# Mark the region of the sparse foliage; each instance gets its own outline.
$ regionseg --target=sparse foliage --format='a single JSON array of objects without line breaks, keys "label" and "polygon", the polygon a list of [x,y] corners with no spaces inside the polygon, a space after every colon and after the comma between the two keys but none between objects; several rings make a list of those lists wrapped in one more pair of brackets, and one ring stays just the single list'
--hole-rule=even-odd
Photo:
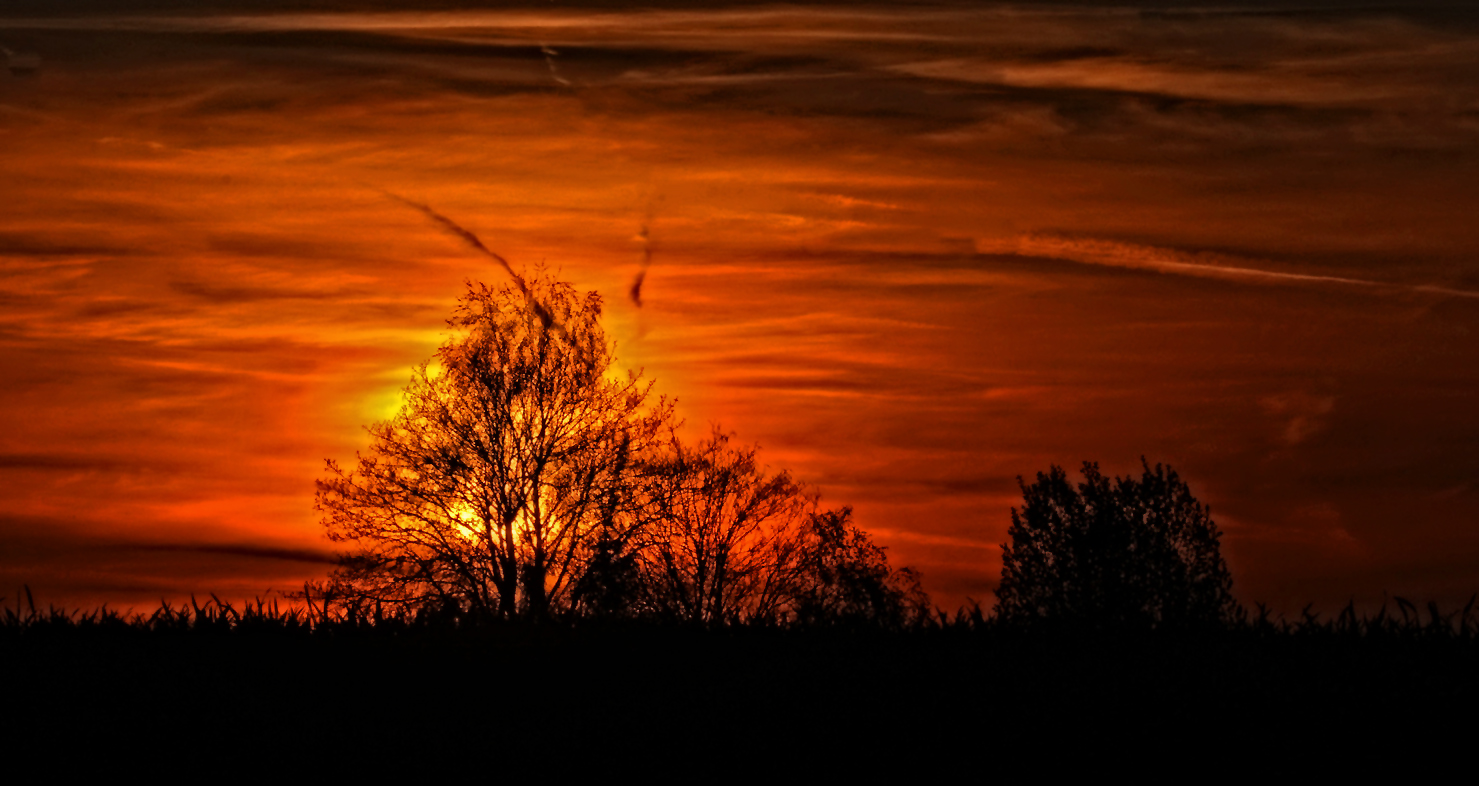
[{"label": "sparse foliage", "polygon": [[796,606],[798,621],[810,625],[839,624],[897,629],[929,619],[931,608],[928,597],[920,585],[918,574],[909,568],[891,569],[884,549],[874,544],[868,534],[851,523],[851,507],[811,515],[807,528],[803,551],[803,580]]},{"label": "sparse foliage", "polygon": [[929,601],[912,570],[890,570],[884,551],[850,521],[851,509],[819,510],[818,496],[784,470],[771,474],[757,461],[757,448],[733,446],[732,436],[715,427],[707,438],[689,446],[672,433],[663,449],[642,471],[645,522],[619,564],[613,560],[607,585],[631,592],[628,610],[632,614],[711,627],[738,623],[822,625],[840,624],[896,628],[928,617]]},{"label": "sparse foliage", "polygon": [[1029,486],[1019,479],[1025,501],[1021,510],[1013,509],[1008,543],[1003,545],[1003,566],[996,611],[1005,622],[1045,621],[1107,628],[1211,626],[1233,622],[1240,609],[1231,594],[1231,576],[1220,552],[1220,534],[1207,507],[1198,502],[1173,469],[1145,464],[1142,477],[1105,478],[1094,463],[1084,462],[1084,482],[1075,489],[1062,468],[1054,466]]},{"label": "sparse foliage", "polygon": [[711,436],[691,448],[671,434],[664,455],[653,469],[648,494],[650,523],[642,542],[640,562],[649,607],[660,617],[702,624],[781,619],[789,613],[801,573],[803,529],[817,502],[785,471],[768,476],[756,461],[755,450],[730,447],[730,436],[715,428]]}]

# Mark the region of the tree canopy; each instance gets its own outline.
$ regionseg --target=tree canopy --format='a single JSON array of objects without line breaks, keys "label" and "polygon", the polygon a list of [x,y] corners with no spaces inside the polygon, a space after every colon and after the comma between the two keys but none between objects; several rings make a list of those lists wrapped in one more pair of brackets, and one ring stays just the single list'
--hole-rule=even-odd
[{"label": "tree canopy", "polygon": [[570,285],[542,275],[527,288],[470,285],[449,323],[456,333],[437,353],[434,362],[417,367],[397,415],[369,428],[373,444],[350,473],[329,462],[329,477],[319,482],[318,502],[330,538],[356,548],[335,576],[340,590],[383,603],[447,603],[505,615],[524,610],[538,614],[569,603],[583,566],[602,540],[620,539],[617,530],[636,521],[623,513],[633,500],[631,477],[639,456],[653,449],[672,409],[635,373],[615,375],[613,350],[600,325],[601,299],[595,292],[580,297]]},{"label": "tree canopy", "polygon": [[785,471],[769,475],[757,462],[755,450],[732,447],[729,435],[716,428],[708,438],[688,447],[673,434],[651,477],[650,498],[653,522],[645,533],[640,563],[650,605],[660,616],[707,624],[759,619],[773,620],[786,614],[801,576],[804,523],[815,514],[816,501]]},{"label": "tree canopy", "polygon": [[1003,545],[1003,567],[997,595],[997,614],[1004,620],[1016,622],[1049,622],[1112,628],[1196,626],[1230,622],[1240,610],[1231,593],[1231,575],[1220,552],[1220,534],[1207,507],[1197,501],[1173,469],[1143,462],[1142,477],[1105,478],[1095,463],[1085,462],[1082,471],[1085,481],[1074,488],[1063,469],[1055,465],[1029,485],[1018,478],[1025,502],[1020,510],[1013,508],[1008,543]]},{"label": "tree canopy", "polygon": [[898,628],[928,613],[928,602],[912,570],[890,568],[884,551],[851,522],[851,508],[820,510],[818,496],[783,471],[769,473],[758,463],[756,448],[731,445],[732,436],[715,427],[709,437],[690,447],[673,436],[650,477],[651,520],[638,553],[645,602],[656,616],[710,625],[736,622],[797,623],[805,625],[868,624]]},{"label": "tree canopy", "polygon": [[824,624],[847,621],[899,626],[928,614],[928,603],[911,571],[890,569],[883,551],[850,522],[851,509],[820,510],[818,495],[783,471],[771,472],[757,462],[756,449],[736,447],[721,429],[691,445],[680,440],[671,402],[656,396],[639,372],[616,373],[614,348],[600,327],[601,299],[543,275],[495,289],[471,283],[449,322],[454,332],[432,361],[416,368],[396,416],[370,427],[371,445],[349,472],[330,461],[316,499],[329,539],[349,546],[328,587],[329,596],[409,610],[433,608],[493,616],[564,614],[651,618],[708,626],[737,623]]}]

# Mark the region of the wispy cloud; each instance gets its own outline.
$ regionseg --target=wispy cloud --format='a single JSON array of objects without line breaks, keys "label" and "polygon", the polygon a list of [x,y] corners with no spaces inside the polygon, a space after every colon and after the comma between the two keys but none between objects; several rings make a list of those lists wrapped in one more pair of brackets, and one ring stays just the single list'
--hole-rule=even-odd
[{"label": "wispy cloud", "polygon": [[293,299],[324,300],[343,298],[346,293],[342,292],[315,290],[298,290],[286,288],[257,287],[222,285],[199,281],[183,280],[172,282],[170,286],[178,292],[197,298],[215,303],[244,303],[271,300]]},{"label": "wispy cloud", "polygon": [[160,552],[211,554],[314,564],[337,564],[339,560],[336,556],[325,550],[277,547],[248,544],[176,543],[126,543],[110,545],[110,549],[121,551]]},{"label": "wispy cloud", "polygon": [[1202,278],[1210,278],[1257,284],[1341,287],[1384,293],[1411,293],[1479,300],[1479,291],[1429,284],[1412,284],[1339,276],[1281,271],[1259,266],[1260,261],[1212,252],[1194,252],[1101,239],[1041,234],[1033,234],[1007,239],[979,239],[976,244],[977,252],[984,254],[1006,254],[1066,260],[1079,263]]}]

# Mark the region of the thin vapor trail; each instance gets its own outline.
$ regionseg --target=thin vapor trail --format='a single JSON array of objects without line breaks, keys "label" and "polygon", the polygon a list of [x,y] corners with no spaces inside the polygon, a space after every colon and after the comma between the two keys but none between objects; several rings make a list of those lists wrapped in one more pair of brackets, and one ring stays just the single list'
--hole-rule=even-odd
[{"label": "thin vapor trail", "polygon": [[655,223],[658,205],[663,201],[663,195],[655,194],[649,199],[644,218],[638,235],[642,242],[642,262],[630,288],[629,295],[633,303],[640,309],[643,305],[641,291],[647,274],[651,266],[654,252],[652,229]]},{"label": "thin vapor trail", "polygon": [[419,203],[383,189],[377,189],[387,196],[419,211],[436,221],[445,229],[463,240],[474,249],[498,262],[509,275],[520,292],[524,295],[535,311],[545,329],[563,333],[563,327],[558,324],[549,310],[537,300],[523,278],[516,272],[505,258],[485,246],[477,236],[424,203]]},{"label": "thin vapor trail", "polygon": [[629,293],[632,301],[638,308],[642,308],[641,290],[647,271],[651,264],[652,256],[651,239],[649,225],[645,223],[641,228],[639,235],[643,242],[643,262],[631,286]]},{"label": "thin vapor trail", "polygon": [[560,74],[554,59],[559,52],[541,41],[540,49],[552,79],[562,86],[570,86],[571,82],[565,78]]},{"label": "thin vapor trail", "polygon": [[979,253],[1006,253],[1037,257],[1052,257],[1087,264],[1141,270],[1196,277],[1228,279],[1270,284],[1340,285],[1367,289],[1419,293],[1479,300],[1479,291],[1460,289],[1428,284],[1404,284],[1347,277],[1275,271],[1245,266],[1249,260],[1210,254],[1190,254],[1169,249],[1094,239],[1084,239],[1045,235],[1029,235],[1006,241],[979,240],[975,245]]}]

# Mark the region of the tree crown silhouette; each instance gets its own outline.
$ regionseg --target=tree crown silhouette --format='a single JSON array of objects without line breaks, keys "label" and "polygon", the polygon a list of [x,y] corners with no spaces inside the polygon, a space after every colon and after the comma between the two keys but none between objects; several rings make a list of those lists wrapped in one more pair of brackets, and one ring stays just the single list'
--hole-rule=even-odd
[{"label": "tree crown silhouette", "polygon": [[1055,465],[1029,485],[1019,479],[1024,505],[1013,509],[1008,543],[1003,545],[1003,568],[997,595],[997,612],[1003,620],[1014,622],[1046,622],[1106,628],[1144,628],[1201,626],[1230,623],[1240,610],[1231,593],[1231,575],[1220,552],[1220,532],[1210,516],[1210,509],[1196,500],[1174,470],[1158,464],[1153,468],[1143,461],[1142,477],[1105,478],[1095,463],[1085,462],[1082,471],[1085,481],[1074,488],[1063,469]]},{"label": "tree crown silhouette", "polygon": [[380,603],[450,606],[502,615],[524,612],[539,615],[570,604],[586,567],[604,544],[617,543],[638,518],[624,515],[633,503],[631,475],[671,417],[670,403],[650,396],[651,385],[634,372],[623,377],[613,372],[614,352],[599,323],[601,300],[597,293],[578,295],[572,286],[540,272],[525,287],[470,285],[449,322],[455,333],[428,363],[416,368],[397,415],[369,428],[373,443],[349,473],[329,460],[327,478],[319,481],[317,500],[329,537],[355,548],[332,577],[337,592]]}]

